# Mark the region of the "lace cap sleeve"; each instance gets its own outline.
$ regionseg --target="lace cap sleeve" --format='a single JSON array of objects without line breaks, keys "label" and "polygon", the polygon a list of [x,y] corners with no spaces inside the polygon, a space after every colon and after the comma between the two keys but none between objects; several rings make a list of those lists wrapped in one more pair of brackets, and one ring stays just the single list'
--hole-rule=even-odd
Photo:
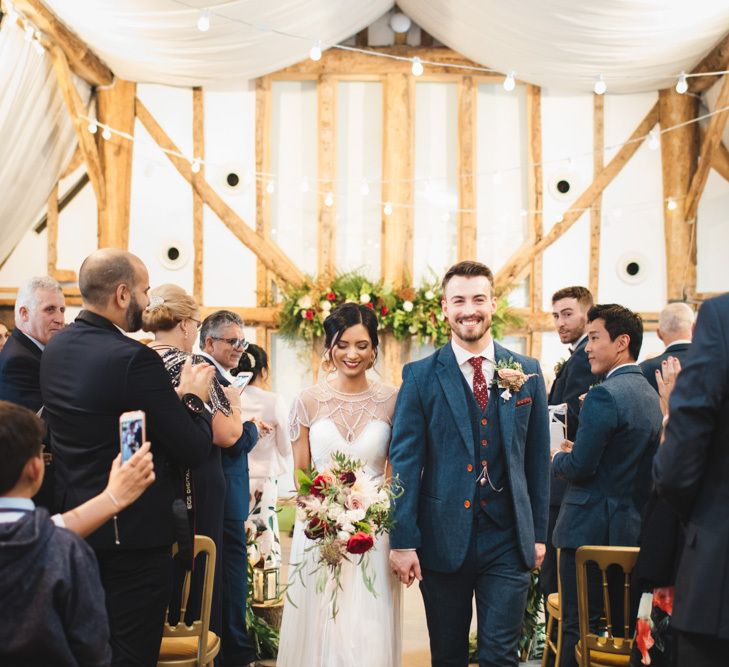
[{"label": "lace cap sleeve", "polygon": [[[288,424],[289,436],[290,441],[293,442],[299,438],[301,426],[309,428],[312,422],[311,401],[306,401],[306,390],[296,397],[290,411]],[[309,407],[307,410],[307,403]]]}]

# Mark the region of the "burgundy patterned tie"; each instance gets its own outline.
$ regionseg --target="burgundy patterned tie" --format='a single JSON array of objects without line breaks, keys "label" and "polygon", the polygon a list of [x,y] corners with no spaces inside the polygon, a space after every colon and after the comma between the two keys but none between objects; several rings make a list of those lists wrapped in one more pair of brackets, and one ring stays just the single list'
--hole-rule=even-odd
[{"label": "burgundy patterned tie", "polygon": [[476,399],[482,411],[485,410],[488,403],[488,386],[482,367],[483,357],[479,356],[474,356],[468,360],[474,368],[473,383],[473,391]]}]

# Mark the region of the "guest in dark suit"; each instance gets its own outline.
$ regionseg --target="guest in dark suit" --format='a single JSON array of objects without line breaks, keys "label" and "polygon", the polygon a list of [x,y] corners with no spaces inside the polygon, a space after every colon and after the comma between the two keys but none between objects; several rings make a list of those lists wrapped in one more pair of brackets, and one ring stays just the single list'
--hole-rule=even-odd
[{"label": "guest in dark suit", "polygon": [[575,560],[576,548],[585,545],[610,545],[633,546],[637,544],[640,528],[640,499],[646,499],[650,488],[649,463],[658,445],[662,421],[658,395],[651,389],[636,362],[642,342],[643,328],[640,317],[621,305],[595,305],[588,313],[588,339],[586,350],[593,375],[607,374],[603,382],[589,390],[582,406],[580,423],[574,443],[566,440],[561,448],[553,449],[552,474],[566,478],[568,484],[553,536],[554,546],[562,549],[560,568],[564,624],[561,666],[576,665],[574,649],[579,637]]},{"label": "guest in dark suit", "polygon": [[655,457],[653,472],[657,489],[686,523],[685,540],[677,575],[672,622],[679,635],[678,642],[679,665],[695,667],[725,664],[729,653],[729,525],[726,514],[729,503],[729,293],[705,302],[699,311],[694,339],[670,398],[665,440]]},{"label": "guest in dark suit", "polygon": [[670,355],[682,362],[688,352],[693,333],[694,319],[694,312],[686,303],[676,302],[667,305],[660,313],[657,334],[666,347],[663,353],[642,362],[640,366],[646,378],[653,388],[658,391],[656,372],[661,370],[662,364]]},{"label": "guest in dark suit", "polygon": [[[394,503],[395,524],[390,535],[390,564],[395,574],[407,585],[420,578],[434,665],[465,665],[468,661],[468,639],[474,594],[478,619],[479,664],[500,667],[518,664],[517,646],[530,582],[530,569],[540,566],[544,554],[547,524],[549,455],[549,438],[545,388],[538,361],[509,351],[493,341],[490,328],[495,306],[492,272],[482,263],[467,261],[451,266],[443,280],[443,310],[452,328],[452,341],[425,359],[406,365],[395,409],[390,454],[393,475],[401,481],[403,493]],[[504,366],[513,368],[521,366],[519,385],[507,390],[503,384]]]},{"label": "guest in dark suit", "polygon": [[211,427],[201,397],[207,398],[212,371],[204,365],[185,369],[177,395],[157,353],[123,334],[140,328],[142,311],[147,306],[148,274],[143,262],[126,251],[104,248],[93,253],[83,262],[79,274],[79,285],[84,307],[75,322],[54,336],[44,352],[41,364],[41,388],[56,464],[56,498],[62,511],[80,504],[105,489],[109,467],[119,451],[119,416],[125,411],[142,410],[146,413],[147,439],[152,442],[156,479],[138,500],[88,538],[98,560],[110,624],[113,665],[154,666],[158,656],[165,610],[170,598],[171,572],[171,545],[176,539],[171,511],[181,467],[193,467],[207,459],[211,445]]},{"label": "guest in dark suit", "polygon": [[[585,330],[587,323],[587,313],[593,305],[593,296],[587,288],[578,285],[561,289],[552,295],[552,311],[556,329],[562,343],[569,345],[569,357],[559,368],[549,393],[548,404],[553,405],[567,404],[566,425],[566,435],[568,440],[573,441],[577,432],[581,404],[580,397],[598,380],[592,373],[586,352],[587,336]],[[552,536],[566,486],[566,480],[551,475],[550,482],[549,521],[548,526],[546,553],[539,577],[540,587],[545,596],[557,592],[557,573],[556,550],[552,544]]]},{"label": "guest in dark suit", "polygon": [[0,399],[21,405],[35,412],[39,411],[42,405],[40,386],[40,361],[42,352],[51,337],[61,330],[64,326],[65,301],[61,287],[57,281],[49,276],[31,278],[19,289],[15,305],[15,328],[0,354]]},{"label": "guest in dark suit", "polygon": [[[221,655],[223,667],[239,667],[253,663],[256,658],[255,648],[247,633],[245,617],[247,594],[247,553],[245,525],[249,509],[249,488],[248,455],[258,440],[258,429],[253,421],[244,422],[243,434],[232,447],[222,450],[222,462],[226,485],[223,528],[223,590],[223,629]],[[221,310],[211,314],[203,321],[200,331],[200,345],[204,356],[210,360],[216,369],[216,376],[223,388],[234,384],[230,371],[236,367],[247,346],[244,336],[242,318],[230,311]],[[235,407],[240,418],[240,404]]]}]

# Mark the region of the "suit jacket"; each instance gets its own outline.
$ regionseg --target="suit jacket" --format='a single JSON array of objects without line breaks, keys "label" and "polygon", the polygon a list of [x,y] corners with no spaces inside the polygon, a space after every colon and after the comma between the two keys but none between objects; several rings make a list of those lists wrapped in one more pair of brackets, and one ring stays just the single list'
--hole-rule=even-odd
[{"label": "suit jacket", "polygon": [[685,540],[676,580],[676,595],[672,623],[680,630],[716,636],[729,640],[729,484],[729,294],[705,301],[699,312],[693,341],[669,402],[670,419],[667,424],[665,441],[655,457],[653,472],[658,491],[686,522]]},{"label": "suit jacket", "polygon": [[690,347],[690,343],[675,343],[666,347],[663,353],[655,357],[643,361],[640,365],[642,371],[654,390],[658,391],[655,375],[655,371],[660,369],[663,361],[670,356],[677,358],[683,364],[686,356]]},{"label": "suit jacket", "polygon": [[0,399],[21,405],[35,412],[39,410],[43,403],[40,387],[40,363],[42,351],[39,347],[16,327],[0,353]]},{"label": "suit jacket", "polygon": [[[597,377],[592,374],[586,351],[587,339],[586,336],[578,345],[558,373],[550,390],[548,401],[548,405],[558,405],[564,403],[568,406],[566,419],[567,429],[567,439],[574,441],[578,429],[581,404],[579,397],[588,391],[590,387],[598,381]],[[550,479],[550,506],[560,507],[566,488],[566,481],[553,475]]]},{"label": "suit jacket", "polygon": [[[398,476],[404,493],[394,503],[395,525],[390,534],[391,549],[417,548],[423,567],[440,572],[453,572],[461,566],[466,556],[476,509],[473,505],[478,470],[473,467],[474,447],[469,409],[464,399],[461,374],[451,344],[447,344],[425,359],[405,365],[395,410],[390,455],[394,476]],[[548,509],[549,435],[545,385],[537,360],[508,351],[495,342],[496,362],[512,357],[522,364],[525,373],[535,373],[507,402],[500,395],[502,391],[492,392],[490,400],[498,400],[499,422],[516,523],[515,532],[518,547],[527,568],[534,565],[534,543],[546,541]]]},{"label": "suit jacket", "polygon": [[[221,449],[223,471],[226,482],[226,488],[224,514],[224,521],[244,521],[248,518],[250,485],[249,480],[248,454],[255,446],[258,440],[258,431],[254,423],[246,420],[243,425],[243,431],[240,438],[230,447]],[[231,385],[228,379],[221,373],[219,368],[215,366],[217,379],[223,387]]]},{"label": "suit jacket", "polygon": [[[120,451],[118,419],[123,412],[142,409],[146,414],[146,435],[152,446],[156,479],[137,501],[118,515],[119,549],[151,548],[169,545],[175,540],[171,507],[179,486],[179,467],[195,467],[207,459],[212,441],[209,414],[193,415],[185,408],[172,387],[169,376],[159,355],[151,349],[126,336],[108,320],[92,312],[82,310],[75,322],[54,336],[44,350],[41,365],[40,383],[56,466],[56,500],[61,511],[75,507],[101,492],[106,486],[112,461]],[[108,522],[87,539],[94,548],[115,548],[113,522]]]},{"label": "suit jacket", "polygon": [[658,396],[651,388],[637,365],[619,367],[605,381],[589,390],[582,407],[580,422],[572,452],[556,454],[552,462],[553,473],[569,480],[553,535],[554,547],[575,548],[588,544],[633,546],[637,544],[640,527],[640,511],[650,492],[650,462],[659,442],[662,420]]}]

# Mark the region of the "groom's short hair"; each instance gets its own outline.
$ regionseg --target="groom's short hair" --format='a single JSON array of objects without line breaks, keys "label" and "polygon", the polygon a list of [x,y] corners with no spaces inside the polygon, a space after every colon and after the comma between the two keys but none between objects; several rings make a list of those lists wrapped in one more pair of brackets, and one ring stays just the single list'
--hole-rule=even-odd
[{"label": "groom's short hair", "polygon": [[493,274],[489,267],[479,262],[468,260],[457,263],[450,267],[445,274],[442,280],[441,287],[444,298],[447,284],[454,276],[474,277],[479,276],[485,276],[489,281],[493,295],[494,287],[494,281]]}]

